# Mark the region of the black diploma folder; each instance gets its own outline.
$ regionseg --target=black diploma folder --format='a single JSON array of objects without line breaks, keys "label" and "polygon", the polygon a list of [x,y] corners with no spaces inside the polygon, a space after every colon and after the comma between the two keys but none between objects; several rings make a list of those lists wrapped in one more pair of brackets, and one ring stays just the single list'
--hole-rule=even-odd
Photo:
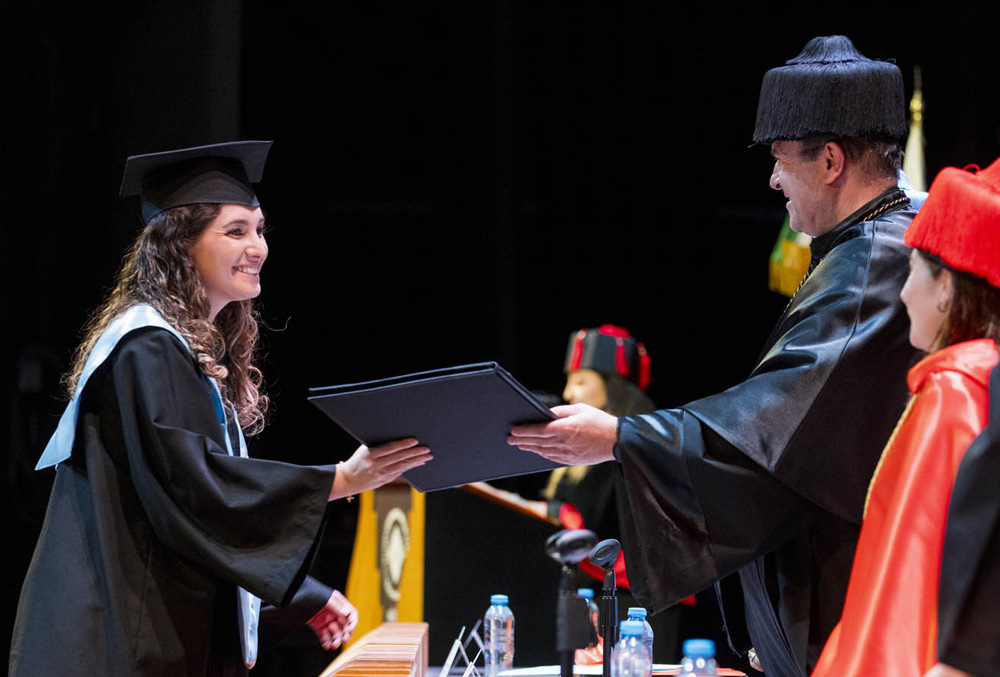
[{"label": "black diploma folder", "polygon": [[552,420],[555,415],[497,363],[487,362],[429,371],[359,383],[309,389],[308,399],[361,443],[372,446],[412,436],[431,449],[433,460],[404,474],[405,480],[422,492],[454,487],[473,482],[551,470],[561,465],[507,444],[508,431],[515,425]]}]

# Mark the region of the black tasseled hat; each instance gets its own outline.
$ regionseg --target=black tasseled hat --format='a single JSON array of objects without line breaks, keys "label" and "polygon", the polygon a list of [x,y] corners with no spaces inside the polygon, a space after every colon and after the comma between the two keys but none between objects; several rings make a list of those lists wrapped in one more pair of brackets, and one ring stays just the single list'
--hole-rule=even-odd
[{"label": "black tasseled hat", "polygon": [[581,330],[571,333],[565,361],[564,372],[568,373],[582,369],[588,369],[604,374],[616,374],[636,384],[642,391],[646,390],[650,382],[651,368],[649,356],[643,343],[632,337],[625,328],[609,324],[598,327]]},{"label": "black tasseled hat", "polygon": [[815,136],[834,135],[844,137],[902,139],[907,135],[906,106],[902,76],[898,67],[892,63],[870,59],[862,55],[846,36],[826,36],[811,39],[799,55],[782,66],[771,69],[765,74],[761,88],[753,140],[758,143],[770,143],[777,140],[797,140]]}]

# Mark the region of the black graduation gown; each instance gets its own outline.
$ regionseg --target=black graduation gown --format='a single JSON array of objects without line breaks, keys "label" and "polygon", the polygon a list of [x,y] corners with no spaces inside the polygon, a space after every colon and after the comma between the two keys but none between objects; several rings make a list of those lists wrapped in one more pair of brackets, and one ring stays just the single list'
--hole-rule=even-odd
[{"label": "black graduation gown", "polygon": [[1000,674],[1000,495],[997,490],[1000,473],[1000,369],[994,368],[991,374],[989,423],[965,454],[957,475],[950,503],[942,558],[939,594],[939,627],[938,646],[939,660],[947,665],[981,677]]},{"label": "black graduation gown", "polygon": [[[10,654],[10,675],[246,675],[238,640],[236,586],[241,586],[271,605],[288,606],[303,580],[321,533],[335,467],[301,467],[278,462],[229,456],[209,395],[209,384],[200,377],[192,354],[170,333],[159,328],[142,328],[127,335],[87,383],[82,396],[72,457],[59,465],[40,537],[21,593]],[[304,595],[313,614],[322,591],[311,584]],[[298,608],[292,617],[311,612]]]},{"label": "black graduation gown", "polygon": [[[720,599],[731,644],[741,652],[754,645],[769,677],[807,674],[841,613],[867,487],[878,457],[907,401],[906,372],[918,357],[908,342],[908,318],[898,295],[909,271],[902,236],[915,213],[897,188],[871,201],[827,233],[813,240],[811,272],[777,323],[749,379],[723,392],[676,409],[620,419],[616,455],[619,459],[619,511],[632,593],[656,611],[721,580]],[[873,220],[863,220],[880,207],[887,210]]]}]

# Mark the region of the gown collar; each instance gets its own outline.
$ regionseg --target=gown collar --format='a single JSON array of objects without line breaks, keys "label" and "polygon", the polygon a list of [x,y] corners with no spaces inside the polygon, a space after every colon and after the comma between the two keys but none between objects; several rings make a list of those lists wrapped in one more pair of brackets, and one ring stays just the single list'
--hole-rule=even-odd
[{"label": "gown collar", "polygon": [[812,239],[810,246],[813,262],[821,260],[837,243],[842,235],[852,227],[863,222],[872,220],[881,214],[903,208],[909,204],[909,199],[903,191],[898,186],[894,186],[860,207],[826,233]]},{"label": "gown collar", "polygon": [[931,374],[944,371],[957,371],[978,382],[983,388],[987,387],[990,373],[1000,360],[1000,353],[995,342],[987,337],[953,344],[926,356],[910,369],[907,376],[907,384],[912,393],[917,393]]}]

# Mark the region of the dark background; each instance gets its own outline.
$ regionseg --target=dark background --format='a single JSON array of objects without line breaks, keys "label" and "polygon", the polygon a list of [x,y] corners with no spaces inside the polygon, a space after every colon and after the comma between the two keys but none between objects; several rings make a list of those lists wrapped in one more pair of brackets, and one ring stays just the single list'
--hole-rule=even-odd
[{"label": "dark background", "polygon": [[[783,216],[783,198],[766,187],[771,167],[766,148],[749,146],[763,71],[793,57],[812,36],[844,32],[870,58],[896,59],[911,94],[913,66],[922,68],[928,177],[945,165],[987,164],[1000,154],[1000,96],[995,3],[938,5],[932,16],[898,3],[873,2],[805,11],[801,2],[762,2],[735,9],[711,3],[556,3],[503,0],[459,3],[271,3],[230,0],[163,3],[75,3],[42,0],[0,5],[0,335],[0,430],[5,468],[4,640],[47,498],[51,474],[30,471],[62,408],[57,384],[86,318],[107,292],[124,249],[138,231],[137,204],[116,197],[126,155],[236,139],[275,139],[260,193],[271,231],[261,300],[269,391],[275,402],[272,424],[256,442],[254,454],[302,463],[339,461],[353,450],[353,442],[305,401],[306,388],[494,359],[530,388],[559,394],[566,341],[572,330],[608,322],[624,325],[645,342],[653,360],[653,398],[666,407],[725,388],[747,373],[785,299],[767,290],[767,258]],[[320,570],[329,584],[343,585],[355,517],[347,504],[333,507]],[[472,620],[486,607],[455,611]]]}]

